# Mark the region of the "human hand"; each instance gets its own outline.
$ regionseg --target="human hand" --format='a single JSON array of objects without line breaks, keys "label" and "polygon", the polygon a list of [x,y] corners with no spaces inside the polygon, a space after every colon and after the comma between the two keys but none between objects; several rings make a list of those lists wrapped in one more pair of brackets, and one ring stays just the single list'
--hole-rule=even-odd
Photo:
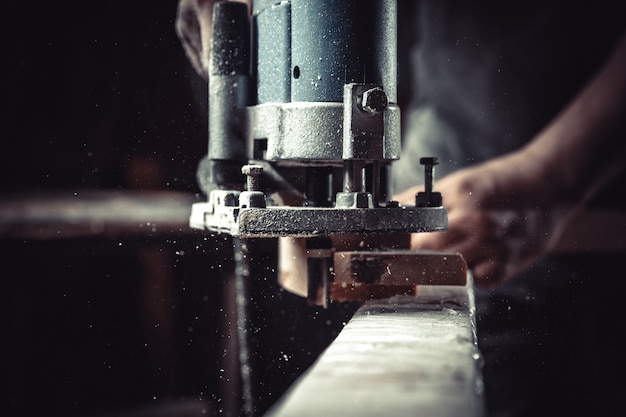
[{"label": "human hand", "polygon": [[[537,183],[545,181],[540,171],[520,154],[496,159],[487,163],[458,171],[435,183],[434,189],[442,193],[444,205],[448,213],[448,230],[444,232],[420,233],[411,235],[411,248],[455,252],[461,253],[472,271],[476,284],[488,287],[493,286],[515,275],[545,253],[552,239],[556,238],[567,218],[563,213],[570,213],[567,205],[556,207],[540,192],[533,193],[533,187],[542,187]],[[423,188],[419,186],[407,190],[394,198],[402,203],[412,205],[415,201],[415,193]]]},{"label": "human hand", "polygon": [[178,6],[175,25],[176,32],[181,42],[186,55],[196,72],[206,80],[208,80],[208,70],[212,20],[212,11],[215,0],[180,0]]},{"label": "human hand", "polygon": [[[213,8],[214,3],[219,0],[180,0],[178,6],[175,26],[176,32],[181,42],[185,52],[190,62],[198,74],[206,80],[208,80],[209,65],[209,58],[211,43]],[[251,0],[231,0],[246,3],[250,9],[251,4]]]}]

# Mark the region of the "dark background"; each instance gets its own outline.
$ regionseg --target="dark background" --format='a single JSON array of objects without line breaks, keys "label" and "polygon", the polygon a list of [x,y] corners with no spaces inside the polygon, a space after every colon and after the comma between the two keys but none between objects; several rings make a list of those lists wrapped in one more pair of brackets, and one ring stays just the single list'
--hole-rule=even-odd
[{"label": "dark background", "polygon": [[197,161],[205,150],[206,122],[203,112],[206,85],[190,69],[174,31],[177,1],[111,1],[86,4],[78,1],[50,2],[36,1],[15,2],[4,11],[3,66],[7,69],[3,82],[3,159],[0,184],[4,190],[31,188],[94,187],[162,188],[195,191],[195,169]]},{"label": "dark background", "polygon": [[[239,389],[234,330],[232,241],[225,236],[211,236],[185,229],[178,233],[118,233],[114,236],[64,236],[42,239],[0,235],[0,306],[0,373],[4,388],[0,395],[0,414],[8,416],[139,415],[232,415],[238,408]],[[81,195],[89,191],[186,193],[200,200],[195,173],[198,161],[206,151],[206,83],[191,69],[174,30],[177,0],[155,1],[54,2],[34,0],[3,7],[2,149],[0,153],[0,197],[6,201],[25,195]],[[333,337],[349,315],[306,307],[304,300],[281,291],[275,282],[275,241],[259,252],[250,326],[254,329],[254,352],[256,391],[259,410],[265,410],[315,358],[320,349]]]},{"label": "dark background", "polygon": [[[124,410],[155,404],[194,401],[193,409],[205,408],[220,395],[217,376],[222,366],[215,360],[221,339],[216,323],[221,306],[221,271],[229,266],[214,259],[230,257],[229,242],[213,244],[198,236],[131,236],[123,233],[115,237],[64,238],[45,240],[11,238],[0,240],[0,255],[2,283],[2,377],[5,381],[0,409],[3,415],[81,415]],[[3,135],[0,170],[0,193],[5,196],[80,193],[89,190],[144,191],[182,191],[196,194],[195,167],[206,148],[206,119],[203,115],[203,81],[190,69],[174,31],[177,1],[36,2],[13,2],[4,9],[2,116]]]}]

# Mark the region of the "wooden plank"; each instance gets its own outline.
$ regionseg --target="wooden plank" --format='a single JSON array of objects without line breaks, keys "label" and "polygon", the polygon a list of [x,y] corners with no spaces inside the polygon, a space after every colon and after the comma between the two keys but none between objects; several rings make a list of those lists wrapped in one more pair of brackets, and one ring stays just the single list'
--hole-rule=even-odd
[{"label": "wooden plank", "polygon": [[[383,240],[376,238],[333,236],[333,244],[336,250],[332,255],[332,280],[329,284],[329,299],[334,302],[353,301],[365,301],[373,299],[387,298],[396,295],[414,295],[418,293],[421,286],[438,285],[466,286],[467,266],[462,256],[457,253],[402,249],[410,243],[403,235],[391,235]],[[300,238],[281,238],[279,246],[279,282],[285,289],[302,296],[307,296],[307,260],[310,254],[305,245],[305,240]],[[316,300],[317,304],[322,305],[324,301],[324,291],[319,288]]]},{"label": "wooden plank", "polygon": [[352,283],[357,282],[389,286],[394,285],[466,285],[467,264],[459,253],[449,253],[429,251],[393,250],[389,251],[350,251],[334,252],[334,283]]},{"label": "wooden plank", "polygon": [[[450,288],[433,286],[427,297],[399,297],[369,302],[360,309],[316,362],[268,413],[266,417],[313,417],[337,415],[345,417],[403,416],[422,417],[482,416],[484,411],[481,370],[481,356],[477,346],[473,299],[470,287],[456,287],[454,302],[449,303],[451,293],[444,295]],[[442,296],[436,296],[440,289]]]}]

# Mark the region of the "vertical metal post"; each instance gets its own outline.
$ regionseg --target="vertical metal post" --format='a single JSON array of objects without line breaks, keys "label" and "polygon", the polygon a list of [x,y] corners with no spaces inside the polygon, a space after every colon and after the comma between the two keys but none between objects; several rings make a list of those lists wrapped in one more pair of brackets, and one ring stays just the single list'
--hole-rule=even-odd
[{"label": "vertical metal post", "polygon": [[249,315],[249,303],[251,294],[250,287],[250,257],[247,239],[238,238],[234,237],[233,243],[235,266],[235,281],[237,324],[237,331],[239,356],[239,363],[241,375],[241,393],[243,402],[242,407],[244,417],[254,417],[256,410],[255,402],[256,397],[253,384],[253,370],[251,346],[251,336],[249,331],[251,323]]},{"label": "vertical metal post", "polygon": [[248,161],[247,138],[248,130],[246,108],[249,103],[250,34],[247,5],[237,2],[219,2],[214,4],[211,55],[209,74],[209,134],[208,153],[210,182],[222,188],[237,188],[241,174],[240,167]]}]

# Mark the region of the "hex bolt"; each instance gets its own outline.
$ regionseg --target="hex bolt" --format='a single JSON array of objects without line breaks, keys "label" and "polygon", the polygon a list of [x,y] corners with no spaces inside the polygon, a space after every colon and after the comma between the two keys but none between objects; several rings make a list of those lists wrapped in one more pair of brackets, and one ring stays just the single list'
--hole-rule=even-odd
[{"label": "hex bolt", "polygon": [[387,109],[388,105],[388,98],[386,94],[381,87],[375,87],[365,91],[362,95],[361,107],[364,111],[373,115],[383,112]]},{"label": "hex bolt", "polygon": [[433,174],[434,170],[434,166],[438,164],[438,157],[422,157],[419,161],[421,165],[424,165],[424,169],[425,175],[424,182],[425,192],[430,193],[433,191],[433,186],[434,178]]},{"label": "hex bolt", "polygon": [[244,165],[241,170],[242,174],[246,175],[246,191],[260,191],[260,177],[263,172],[263,167],[259,165]]}]

